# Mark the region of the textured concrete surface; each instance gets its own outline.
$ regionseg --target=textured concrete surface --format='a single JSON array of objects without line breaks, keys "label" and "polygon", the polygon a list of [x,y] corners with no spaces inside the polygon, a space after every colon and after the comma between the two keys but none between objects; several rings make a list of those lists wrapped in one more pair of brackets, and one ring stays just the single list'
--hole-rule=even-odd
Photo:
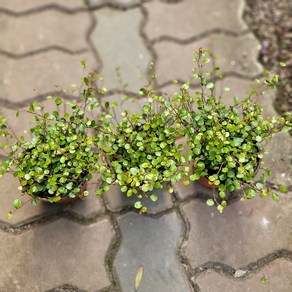
[{"label": "textured concrete surface", "polygon": [[[284,133],[275,135],[268,145],[271,154],[266,159],[266,164],[274,171],[268,181],[276,188],[281,184],[287,184],[290,192],[280,195],[280,201],[276,203],[269,198],[252,200],[247,202],[233,201],[221,215],[213,208],[205,206],[204,200],[213,192],[195,183],[174,185],[175,194],[171,195],[163,191],[157,203],[147,202],[149,214],[140,216],[134,213],[133,198],[128,199],[113,186],[103,197],[94,195],[94,184],[88,186],[90,198],[64,206],[39,203],[35,208],[28,203],[16,212],[10,221],[5,216],[13,207],[13,201],[20,196],[17,179],[8,176],[0,180],[0,259],[2,266],[0,273],[0,292],[88,291],[134,291],[134,281],[139,268],[142,264],[145,270],[138,291],[159,291],[182,292],[186,291],[235,292],[249,291],[256,292],[290,292],[292,286],[291,279],[292,238],[291,229],[292,201],[291,135]],[[163,0],[159,1],[145,0],[0,0],[0,114],[7,116],[9,124],[18,136],[29,127],[29,115],[22,114],[16,119],[15,110],[25,111],[31,101],[42,101],[48,110],[54,109],[54,105],[43,99],[47,95],[65,95],[69,101],[77,96],[70,91],[71,84],[80,84],[80,79],[88,70],[96,69],[105,77],[102,83],[108,90],[102,101],[118,101],[120,105],[116,109],[117,120],[121,120],[121,111],[125,109],[136,113],[148,100],[139,96],[139,89],[147,84],[154,72],[158,76],[154,84],[158,90],[171,94],[179,90],[179,85],[173,85],[171,80],[188,81],[192,74],[192,53],[200,47],[209,48],[218,56],[217,62],[224,72],[222,81],[217,82],[217,93],[229,104],[234,95],[244,98],[250,82],[261,73],[263,68],[258,61],[259,43],[243,20],[244,0]],[[273,106],[274,95],[259,98],[266,116],[277,115]],[[87,70],[82,70],[80,60],[86,60]],[[153,72],[148,72],[151,61],[155,64]],[[230,92],[224,92],[224,87],[230,87]],[[1,160],[7,155],[1,150]],[[131,97],[124,102],[125,95]]]},{"label": "textured concrete surface", "polygon": [[[45,10],[37,14],[32,14],[26,17],[17,18],[13,18],[7,15],[1,15],[0,42],[0,46],[3,51],[17,56],[24,55],[33,51],[43,50],[52,47],[60,49],[65,49],[70,52],[74,52],[82,50],[86,50],[86,35],[91,23],[89,13],[84,13],[69,15],[64,15],[62,12],[56,11]],[[18,38],[12,38],[10,42],[6,42],[10,35],[18,35]],[[58,34],[54,33],[59,30]]]},{"label": "textured concrete surface", "polygon": [[0,274],[0,291],[42,291],[50,289],[63,284],[70,284],[90,291],[94,291],[108,286],[109,282],[104,265],[107,248],[113,236],[113,230],[109,220],[105,219],[90,225],[84,226],[65,219],[62,219],[25,231],[17,235],[1,232],[0,246],[2,251],[0,256],[3,267]]},{"label": "textured concrete surface", "polygon": [[148,21],[145,30],[147,35],[150,39],[169,38],[184,40],[198,37],[203,34],[214,31],[219,31],[230,32],[234,34],[242,32],[248,28],[241,18],[243,12],[244,2],[242,1],[235,1],[223,0],[219,1],[215,0],[199,0],[195,1],[191,0],[184,0],[170,5],[165,1],[153,1],[146,3],[145,7],[148,12]]},{"label": "textured concrete surface", "polygon": [[219,262],[230,266],[234,268],[240,268],[248,266],[248,264],[266,256],[276,250],[284,249],[291,250],[292,246],[292,236],[290,219],[292,206],[291,193],[280,196],[280,203],[273,202],[271,198],[257,198],[243,202],[239,201],[235,203],[229,208],[227,207],[222,214],[218,213],[215,208],[209,207],[203,202],[196,200],[192,201],[184,206],[183,208],[190,225],[190,230],[188,238],[184,244],[186,255],[189,260],[192,267],[195,268],[203,265],[209,262]]},{"label": "textured concrete surface", "polygon": [[141,265],[144,270],[139,291],[155,291],[168,292],[166,291],[181,292],[188,291],[188,287],[183,277],[180,266],[176,257],[177,242],[181,231],[181,227],[178,219],[175,213],[169,214],[156,219],[149,218],[131,213],[118,218],[118,223],[121,229],[122,239],[121,245],[115,260],[115,265],[119,279],[122,287],[122,291],[133,291],[136,274]]},{"label": "textured concrete surface", "polygon": [[116,88],[121,89],[125,87],[136,92],[147,83],[145,73],[151,60],[150,55],[139,32],[139,28],[143,20],[143,16],[139,8],[121,12],[107,8],[102,9],[102,10],[95,12],[95,16],[98,21],[98,23],[91,35],[91,39],[99,54],[103,62],[103,68],[101,72],[105,80],[105,85],[109,84],[109,88]]}]

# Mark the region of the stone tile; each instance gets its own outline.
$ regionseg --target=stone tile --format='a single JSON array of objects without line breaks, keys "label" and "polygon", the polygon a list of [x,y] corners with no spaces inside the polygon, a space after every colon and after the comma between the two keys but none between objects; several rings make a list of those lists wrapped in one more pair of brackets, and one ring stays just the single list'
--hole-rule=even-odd
[{"label": "stone tile", "polygon": [[78,217],[86,219],[89,219],[99,215],[103,214],[105,210],[103,204],[102,199],[101,197],[96,195],[95,192],[97,187],[97,183],[96,183],[99,178],[98,175],[93,175],[96,176],[92,179],[92,183],[91,181],[87,183],[87,191],[89,191],[89,195],[86,199],[82,200],[79,200],[69,205],[65,210],[70,213]]},{"label": "stone tile", "polygon": [[135,202],[140,200],[147,208],[147,213],[152,214],[156,214],[164,211],[169,209],[173,206],[172,197],[170,193],[165,189],[158,189],[153,191],[158,197],[158,201],[154,202],[149,198],[145,198],[139,199],[135,196],[127,197],[126,194],[121,192],[119,186],[112,185],[108,191],[104,193],[106,201],[107,208],[112,211],[115,212],[121,211],[122,209],[127,208],[134,207]]},{"label": "stone tile", "polygon": [[89,6],[92,7],[100,7],[104,5],[111,4],[109,5],[114,5],[120,7],[125,7],[125,8],[133,5],[138,4],[142,2],[142,0],[89,0]]},{"label": "stone tile", "polygon": [[[200,291],[205,292],[212,292],[216,291],[225,292],[240,292],[244,291],[267,292],[273,292],[277,291],[286,292],[290,292],[292,285],[292,263],[286,260],[282,259],[278,259],[273,262],[268,266],[254,274],[252,274],[245,279],[239,281],[228,278],[213,271],[209,270],[205,273],[198,276],[195,282],[200,286]],[[266,279],[266,283],[262,283],[261,280],[264,276],[267,280]]]},{"label": "stone tile", "polygon": [[215,61],[219,65],[223,74],[228,73],[235,72],[249,78],[257,75],[262,72],[262,68],[257,61],[257,56],[259,48],[259,44],[255,37],[251,34],[246,34],[239,37],[235,37],[219,34],[211,34],[209,36],[197,41],[184,45],[168,41],[163,41],[155,44],[154,49],[158,57],[158,60],[156,64],[157,72],[157,80],[160,85],[176,79],[185,82],[190,80],[192,75],[192,69],[196,65],[192,62],[193,56],[193,52],[201,47],[205,49],[212,48],[213,53],[219,58]]},{"label": "stone tile", "polygon": [[[265,162],[264,166],[270,168],[272,172],[271,176],[268,177],[268,181],[277,184],[281,185],[281,184],[289,186],[292,185],[292,163],[291,165],[292,157],[292,137],[287,133],[279,133],[274,135],[272,139],[268,142],[266,147],[269,151],[269,154],[264,157],[264,162]],[[260,171],[258,175],[260,175]]]},{"label": "stone tile", "polygon": [[144,105],[148,105],[149,103],[147,98],[139,99],[138,99],[131,97],[128,100],[128,97],[124,95],[119,94],[115,94],[115,95],[108,97],[106,97],[102,98],[102,102],[108,102],[111,104],[114,102],[118,102],[118,106],[114,107],[114,115],[112,110],[111,113],[115,116],[116,120],[115,122],[114,117],[113,119],[114,124],[116,121],[121,122],[123,118],[122,113],[124,110],[128,110],[130,114],[136,114],[141,113],[141,111]]},{"label": "stone tile", "polygon": [[153,1],[145,4],[149,17],[145,30],[149,39],[156,39],[163,36],[168,36],[183,40],[215,30],[222,30],[234,33],[240,33],[248,28],[242,19],[242,15],[244,6],[244,1],[240,0],[232,1],[225,0],[221,1],[211,0],[199,0],[195,1],[191,0],[185,0],[173,5],[160,1]]},{"label": "stone tile", "polygon": [[[29,202],[17,210],[13,207],[13,203],[15,199],[19,199],[25,202],[30,200],[30,197],[28,195],[22,196],[20,191],[18,190],[19,184],[18,179],[9,174],[8,174],[1,178],[0,179],[0,195],[1,199],[0,210],[0,224],[3,223],[6,225],[17,227],[29,223],[46,216],[55,214],[61,210],[62,206],[58,204],[54,204],[39,202],[36,206],[32,206]],[[8,220],[6,216],[9,211],[13,212],[12,218]]]},{"label": "stone tile", "polygon": [[[56,91],[61,92],[61,89],[70,89],[72,84],[80,85],[80,78],[85,75],[85,73],[81,66],[80,61],[84,60],[86,61],[88,70],[95,69],[99,66],[98,62],[94,59],[93,54],[88,52],[75,55],[70,55],[62,52],[52,51],[39,54],[26,58],[15,60],[0,56],[0,62],[2,65],[0,69],[0,100],[16,103],[25,102],[34,97],[40,95],[46,95]],[[59,84],[59,88],[55,86]]]},{"label": "stone tile", "polygon": [[2,9],[6,9],[11,11],[21,13],[21,12],[25,12],[32,9],[39,9],[44,8],[48,6],[60,7],[68,9],[72,9],[83,8],[85,7],[85,4],[83,0],[65,0],[67,1],[59,0],[41,0],[43,1],[27,0],[16,1],[6,0],[1,0],[0,7],[0,11],[2,7]]},{"label": "stone tile", "polygon": [[[139,9],[133,9],[126,11],[118,11],[107,8],[105,8],[94,13],[98,23],[91,35],[91,39],[103,63],[103,68],[101,72],[104,77],[106,87],[112,89],[116,88],[121,89],[128,83],[127,90],[132,90],[136,92],[148,82],[145,76],[151,58],[139,33],[140,26],[143,19],[143,15]],[[119,70],[121,77],[117,76],[116,68],[119,68]],[[111,87],[107,86],[108,83]]]},{"label": "stone tile", "polygon": [[243,202],[239,201],[231,205],[227,206],[222,215],[218,212],[215,207],[208,207],[205,203],[195,200],[182,207],[190,223],[190,232],[188,240],[184,243],[185,252],[190,262],[191,266],[195,268],[208,262],[218,262],[229,265],[236,269],[247,266],[248,264],[268,255],[276,250],[283,249],[291,250],[292,246],[292,236],[290,223],[292,202],[291,198],[292,192],[284,195],[280,195],[280,202],[276,203],[270,198],[256,198]]},{"label": "stone tile", "polygon": [[114,235],[113,229],[108,219],[84,226],[66,219],[60,219],[45,225],[38,225],[18,235],[1,232],[0,245],[1,249],[0,258],[3,265],[0,275],[0,291],[15,291],[19,290],[32,292],[48,290],[63,284],[70,284],[89,291],[96,291],[108,286],[110,283],[104,265],[106,252]]},{"label": "stone tile", "polygon": [[183,275],[181,267],[176,255],[177,249],[177,244],[181,231],[181,227],[178,219],[175,213],[168,214],[156,219],[149,218],[145,216],[131,213],[118,218],[118,223],[120,227],[122,235],[122,242],[114,263],[118,276],[121,285],[122,291],[133,291],[136,274],[140,266],[143,265],[144,270],[142,278],[138,292],[151,291],[168,292],[166,291],[179,292],[190,291]]},{"label": "stone tile", "polygon": [[[0,49],[8,53],[19,55],[53,46],[57,46],[73,52],[86,49],[88,45],[86,41],[86,35],[91,25],[89,13],[67,14],[54,10],[46,10],[36,14],[32,14],[25,17],[13,17],[4,14],[0,16],[1,27],[0,28]],[[10,37],[16,35],[18,37]]]},{"label": "stone tile", "polygon": [[[222,79],[216,82],[216,95],[222,97],[222,101],[228,105],[234,105],[233,97],[236,96],[241,100],[247,97],[255,84],[254,81],[245,80],[238,77],[230,76]],[[258,97],[257,102],[262,105],[264,111],[263,113],[265,117],[278,116],[278,115],[273,106],[275,98],[275,92],[271,90],[267,95],[263,95]],[[231,91],[224,91],[224,87],[228,87]]]}]

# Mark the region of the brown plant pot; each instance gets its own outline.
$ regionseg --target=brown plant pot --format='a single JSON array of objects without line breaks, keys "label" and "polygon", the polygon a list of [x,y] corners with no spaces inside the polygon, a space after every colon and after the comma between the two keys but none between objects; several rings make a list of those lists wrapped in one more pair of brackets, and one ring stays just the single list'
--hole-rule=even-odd
[{"label": "brown plant pot", "polygon": [[200,179],[198,181],[200,184],[210,189],[218,189],[218,186],[212,183],[205,177],[200,177]]},{"label": "brown plant pot", "polygon": [[[83,198],[82,194],[87,188],[87,182],[86,182],[81,186],[80,191],[74,198],[72,198],[68,196],[63,198],[57,202],[55,202],[53,203],[60,204],[69,204]],[[43,201],[41,202],[51,203],[48,198],[37,197],[36,196],[37,200]]]},{"label": "brown plant pot", "polygon": [[[218,186],[209,181],[206,177],[200,177],[200,179],[198,181],[200,184],[210,189],[218,189]],[[259,159],[256,166],[254,167],[255,173],[257,173],[259,169],[260,165],[260,161],[262,160]]]}]

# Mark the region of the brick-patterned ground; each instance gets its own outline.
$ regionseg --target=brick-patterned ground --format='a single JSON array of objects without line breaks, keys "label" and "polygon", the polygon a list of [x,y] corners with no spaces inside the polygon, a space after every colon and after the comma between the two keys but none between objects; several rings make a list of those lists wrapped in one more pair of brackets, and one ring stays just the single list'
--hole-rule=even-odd
[{"label": "brick-patterned ground", "polygon": [[[291,138],[287,133],[277,135],[270,143],[271,155],[276,161],[266,161],[274,173],[269,182],[276,188],[281,183],[289,184],[290,193],[280,195],[281,201],[277,204],[268,199],[257,199],[244,203],[235,200],[222,215],[204,204],[202,197],[207,196],[209,191],[194,183],[187,186],[180,183],[175,185],[175,193],[171,195],[162,190],[157,204],[151,204],[148,215],[138,216],[133,209],[131,199],[126,199],[114,186],[103,197],[97,197],[93,194],[86,200],[66,206],[53,206],[39,203],[37,207],[26,206],[19,210],[9,222],[4,218],[18,194],[17,181],[13,177],[0,180],[0,261],[2,265],[0,275],[0,292],[63,291],[134,291],[134,281],[137,270],[143,265],[144,271],[139,292],[181,292],[188,291],[233,292],[253,291],[290,292],[292,288],[292,235],[291,230],[292,198]],[[73,0],[0,0],[0,113],[8,116],[11,127],[19,134],[29,125],[27,117],[14,118],[14,111],[27,107],[32,100],[44,101],[45,96],[63,94],[67,99],[76,98],[68,92],[61,92],[60,88],[69,89],[71,84],[78,84],[83,73],[79,61],[85,59],[89,69],[97,69],[105,78],[104,83],[108,90],[105,100],[122,99],[126,94],[138,98],[137,90],[150,80],[149,64],[154,61],[157,77],[156,85],[158,90],[171,92],[179,90],[172,85],[172,80],[177,79],[179,84],[187,80],[191,74],[193,51],[202,46],[211,48],[220,57],[219,61],[225,71],[224,86],[229,85],[232,91],[224,95],[228,101],[236,91],[236,96],[244,96],[244,90],[251,80],[262,73],[262,68],[257,59],[260,49],[259,42],[249,29],[243,19],[244,0],[222,1],[208,0]],[[269,115],[276,115],[273,105],[274,98],[260,101]],[[135,111],[146,101],[140,98],[135,104],[127,100],[121,107]],[[5,159],[5,153],[1,151],[1,158]],[[88,191],[93,192],[94,186],[90,186]],[[121,76],[117,75],[118,66]]]}]

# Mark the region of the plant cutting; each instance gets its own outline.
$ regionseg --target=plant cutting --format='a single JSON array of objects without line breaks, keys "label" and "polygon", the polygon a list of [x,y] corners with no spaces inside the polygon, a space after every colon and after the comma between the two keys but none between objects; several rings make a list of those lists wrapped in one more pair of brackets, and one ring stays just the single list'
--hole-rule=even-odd
[{"label": "plant cutting", "polygon": [[[263,107],[257,102],[260,96],[264,94],[269,90],[275,88],[278,81],[278,75],[268,76],[262,81],[256,80],[257,86],[253,88],[245,99],[240,100],[235,96],[233,105],[227,105],[221,97],[216,95],[215,88],[215,79],[223,78],[219,71],[220,67],[215,67],[210,70],[204,70],[204,64],[210,63],[210,52],[199,49],[194,59],[197,65],[193,77],[200,85],[200,90],[192,90],[189,83],[183,84],[179,93],[171,97],[159,97],[158,99],[169,111],[172,117],[181,128],[180,134],[186,137],[187,143],[191,150],[188,156],[193,166],[193,171],[190,175],[191,180],[207,179],[209,184],[213,187],[218,187],[219,197],[215,196],[207,200],[207,204],[211,206],[215,204],[221,213],[227,204],[227,193],[244,188],[244,193],[242,200],[254,198],[258,193],[262,198],[271,195],[274,200],[278,201],[278,196],[270,187],[266,186],[267,177],[272,172],[264,166],[263,158],[266,153],[265,142],[271,139],[275,133],[291,129],[292,123],[291,114],[287,113],[281,117],[263,118]],[[257,181],[256,174],[258,169],[264,170]]]},{"label": "plant cutting", "polygon": [[[31,197],[30,201],[34,206],[38,200],[44,200],[53,203],[62,202],[79,197],[83,198],[87,196],[86,183],[92,179],[92,174],[97,171],[99,154],[94,148],[93,139],[89,129],[96,128],[95,118],[91,118],[87,113],[94,112],[99,106],[99,102],[93,97],[94,93],[92,88],[89,83],[89,78],[85,77],[83,81],[86,86],[81,92],[80,103],[66,102],[58,97],[53,100],[57,110],[47,112],[44,106],[37,102],[32,103],[26,113],[32,115],[31,121],[32,125],[26,136],[16,137],[3,116],[0,120],[0,136],[3,138],[11,138],[15,142],[2,144],[2,148],[6,150],[8,158],[1,165],[0,177],[10,173],[19,180],[22,195],[27,194]],[[16,209],[20,208],[23,204],[22,200],[16,199],[13,204]],[[95,78],[94,73],[89,73],[91,80]],[[11,212],[6,216],[11,217]],[[53,99],[51,96],[47,99]]]},{"label": "plant cutting", "polygon": [[[104,162],[104,166],[100,170],[104,182],[103,187],[98,191],[103,192],[112,184],[116,184],[120,186],[122,191],[127,197],[136,196],[137,200],[134,206],[142,213],[147,211],[147,207],[140,201],[144,197],[150,198],[153,202],[159,199],[155,193],[155,189],[161,189],[166,184],[172,182],[176,182],[182,178],[187,177],[189,170],[188,164],[185,158],[182,154],[183,145],[176,145],[177,131],[174,121],[167,110],[162,106],[159,110],[155,110],[154,98],[155,94],[152,90],[141,89],[140,94],[144,96],[148,96],[149,105],[143,106],[141,113],[135,114],[130,114],[126,109],[123,113],[123,120],[119,123],[114,121],[114,115],[108,115],[102,127],[103,131],[99,133],[97,144]],[[173,192],[172,186],[168,185],[168,192]],[[109,103],[106,103],[106,108],[110,108]],[[112,103],[113,108],[118,104]]]}]

